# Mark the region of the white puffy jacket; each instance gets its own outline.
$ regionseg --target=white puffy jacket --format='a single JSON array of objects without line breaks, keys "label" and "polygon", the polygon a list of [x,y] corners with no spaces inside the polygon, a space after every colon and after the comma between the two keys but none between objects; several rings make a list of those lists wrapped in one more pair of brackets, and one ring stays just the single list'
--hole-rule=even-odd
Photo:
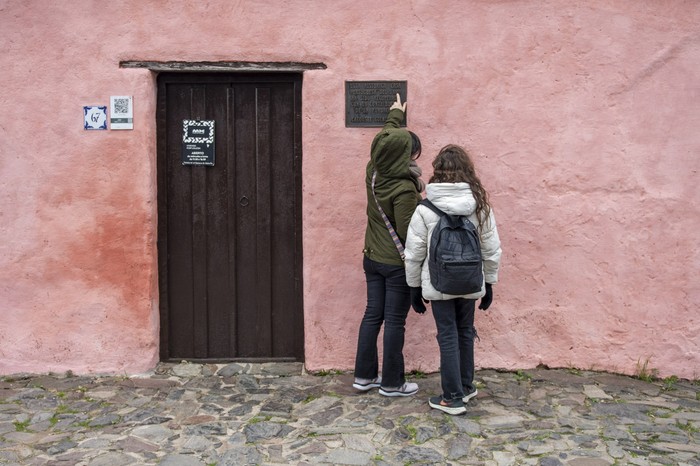
[{"label": "white puffy jacket", "polygon": [[[439,216],[427,207],[419,204],[411,219],[408,229],[405,248],[405,264],[407,284],[411,287],[422,287],[423,297],[428,300],[444,300],[456,298],[478,299],[485,294],[484,284],[479,292],[467,295],[457,296],[442,293],[438,291],[431,285],[428,264],[428,254],[432,232],[439,220]],[[478,227],[479,223],[475,214],[476,202],[468,183],[431,183],[426,186],[426,196],[434,205],[447,214],[453,215],[468,216],[469,220]],[[486,283],[495,284],[498,280],[498,273],[501,255],[501,246],[492,208],[488,219],[484,219],[482,226],[479,230],[480,236],[484,279]]]}]

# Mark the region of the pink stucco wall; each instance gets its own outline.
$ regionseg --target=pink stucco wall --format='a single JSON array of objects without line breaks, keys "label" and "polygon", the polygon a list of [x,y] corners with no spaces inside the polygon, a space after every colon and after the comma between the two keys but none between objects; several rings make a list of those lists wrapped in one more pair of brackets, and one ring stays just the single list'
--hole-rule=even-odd
[{"label": "pink stucco wall", "polygon": [[[0,374],[23,371],[140,372],[157,363],[159,326],[157,272],[155,75],[147,70],[118,68],[120,60],[261,61],[324,62],[328,68],[303,74],[303,196],[306,363],[308,369],[352,369],[357,331],[364,308],[365,291],[361,263],[365,205],[363,175],[373,130],[344,127],[344,80],[407,80],[410,124],[425,144],[420,164],[429,176],[432,156],[446,143],[459,143],[471,149],[495,209],[504,250],[503,265],[492,308],[477,315],[479,367],[526,369],[540,364],[633,373],[641,363],[666,375],[700,378],[700,183],[700,3],[693,1],[384,1],[213,1],[202,2],[86,1],[69,8],[65,2],[0,0],[0,330]],[[136,109],[134,131],[83,131],[82,105],[107,104],[110,95],[133,95]],[[409,315],[405,352],[408,369],[437,370],[439,356],[431,316]]]}]

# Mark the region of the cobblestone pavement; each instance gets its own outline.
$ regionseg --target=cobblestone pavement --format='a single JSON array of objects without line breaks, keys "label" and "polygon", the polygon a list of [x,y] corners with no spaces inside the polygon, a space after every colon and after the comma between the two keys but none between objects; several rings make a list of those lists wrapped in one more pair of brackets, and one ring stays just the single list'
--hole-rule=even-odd
[{"label": "cobblestone pavement", "polygon": [[351,388],[351,374],[305,375],[298,364],[206,365],[181,363],[159,365],[152,373],[134,377],[95,377],[22,374],[0,377],[0,464],[117,466],[134,464],[189,465],[293,464],[404,465],[424,464],[586,466],[618,464],[645,465],[700,465],[700,387],[697,382],[669,380],[649,383],[635,378],[604,373],[538,369],[514,373],[483,370],[477,373],[479,395],[470,401],[466,415],[450,416],[429,408],[427,398],[440,393],[438,373],[412,379],[421,386],[417,395],[406,398],[385,398],[375,390],[362,394]]}]

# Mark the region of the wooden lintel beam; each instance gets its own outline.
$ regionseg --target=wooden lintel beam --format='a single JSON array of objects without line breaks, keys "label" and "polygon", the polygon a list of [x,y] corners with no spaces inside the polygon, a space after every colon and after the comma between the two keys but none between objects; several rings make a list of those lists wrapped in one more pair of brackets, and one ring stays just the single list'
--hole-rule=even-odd
[{"label": "wooden lintel beam", "polygon": [[271,72],[301,72],[309,70],[322,70],[327,68],[324,63],[282,62],[200,62],[170,61],[163,62],[155,61],[120,61],[119,68],[144,68],[154,71],[164,72],[167,71],[180,71],[193,72],[200,71],[204,72],[221,71],[245,71],[258,72],[262,71]]}]

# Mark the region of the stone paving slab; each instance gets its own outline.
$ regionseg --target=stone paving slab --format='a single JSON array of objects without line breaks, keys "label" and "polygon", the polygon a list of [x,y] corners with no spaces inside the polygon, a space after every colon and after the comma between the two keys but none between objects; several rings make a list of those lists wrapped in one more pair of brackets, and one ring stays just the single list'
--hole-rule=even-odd
[{"label": "stone paving slab", "polygon": [[696,381],[648,382],[620,375],[582,371],[539,369],[514,373],[485,370],[477,372],[479,394],[469,402],[467,414],[453,417],[428,408],[427,398],[440,393],[439,374],[421,375],[413,379],[420,387],[418,394],[407,398],[385,398],[375,390],[365,393],[353,390],[351,374],[305,375],[300,364],[246,364],[209,365],[183,364],[161,364],[151,373],[132,377],[17,374],[0,378],[0,464],[113,466],[124,465],[285,465],[289,464],[388,465],[532,465],[555,466],[660,465],[700,466],[700,386]]}]

